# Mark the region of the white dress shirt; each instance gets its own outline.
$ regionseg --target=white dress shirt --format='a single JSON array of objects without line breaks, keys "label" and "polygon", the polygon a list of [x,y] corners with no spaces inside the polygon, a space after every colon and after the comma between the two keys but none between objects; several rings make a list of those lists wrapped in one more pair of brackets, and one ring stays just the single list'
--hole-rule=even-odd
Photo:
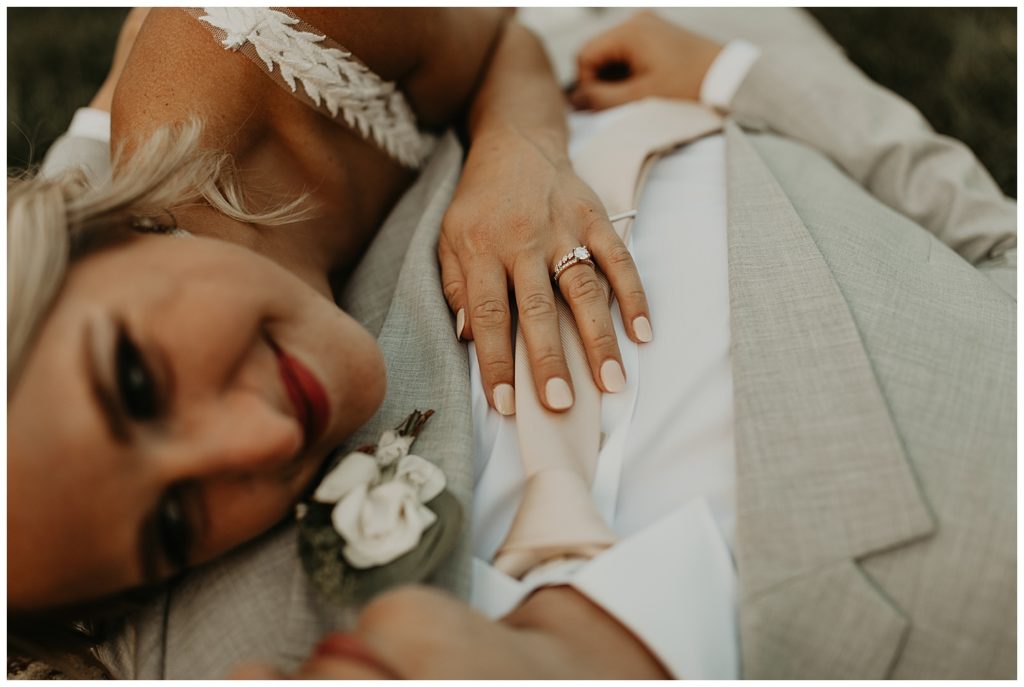
[{"label": "white dress shirt", "polygon": [[[566,583],[581,591],[639,637],[675,677],[692,679],[739,678],[739,658],[736,613],[737,579],[732,555],[736,506],[726,220],[725,140],[716,134],[688,145],[655,162],[642,193],[629,246],[644,282],[655,336],[651,343],[636,345],[627,337],[617,307],[612,312],[627,379],[624,391],[602,396],[602,445],[592,492],[597,507],[621,541],[583,565],[546,568],[520,582],[489,565],[514,519],[524,482],[514,418],[503,417],[487,405],[474,346],[469,344],[473,407],[476,481],[472,536],[474,558],[473,605],[496,619],[516,607],[531,591],[544,584]],[[752,45],[737,41],[725,47],[705,76],[700,95],[705,104],[725,108],[759,53]],[[597,132],[612,129],[627,105],[598,113],[574,113],[569,116],[570,154]]]}]

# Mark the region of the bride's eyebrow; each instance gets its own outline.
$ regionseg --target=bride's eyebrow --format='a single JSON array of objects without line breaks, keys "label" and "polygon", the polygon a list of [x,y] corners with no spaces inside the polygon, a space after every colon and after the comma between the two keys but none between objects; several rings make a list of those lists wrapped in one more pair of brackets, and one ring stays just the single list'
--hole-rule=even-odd
[{"label": "bride's eyebrow", "polygon": [[[110,433],[118,443],[127,444],[130,440],[129,430],[118,404],[115,391],[110,385],[110,381],[102,379],[99,371],[103,366],[102,359],[107,352],[100,350],[101,346],[97,339],[96,324],[93,319],[86,323],[83,339],[84,363],[89,380],[90,389],[104,419]],[[112,350],[106,358],[113,360]]]}]

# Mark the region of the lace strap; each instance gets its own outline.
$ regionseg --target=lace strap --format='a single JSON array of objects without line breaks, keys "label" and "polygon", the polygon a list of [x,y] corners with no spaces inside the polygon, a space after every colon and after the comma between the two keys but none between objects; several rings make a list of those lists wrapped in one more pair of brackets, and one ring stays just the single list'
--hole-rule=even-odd
[{"label": "lace strap", "polygon": [[435,137],[419,131],[414,114],[403,94],[393,82],[384,81],[349,51],[286,9],[280,8],[192,8],[184,10],[207,27],[225,49],[241,52],[297,97],[336,121],[345,123],[365,138],[374,142],[393,158],[405,166],[415,169],[421,168],[436,143]]}]

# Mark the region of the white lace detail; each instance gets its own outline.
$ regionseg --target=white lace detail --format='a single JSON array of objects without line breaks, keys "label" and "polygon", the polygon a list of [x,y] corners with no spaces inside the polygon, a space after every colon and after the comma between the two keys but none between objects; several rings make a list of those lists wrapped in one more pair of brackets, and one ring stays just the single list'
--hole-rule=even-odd
[{"label": "white lace detail", "polygon": [[203,8],[197,19],[224,33],[220,41],[226,49],[238,51],[250,44],[269,73],[273,75],[276,64],[281,79],[297,95],[297,82],[301,82],[306,95],[318,108],[327,110],[332,117],[342,119],[365,138],[372,140],[396,160],[409,167],[420,168],[430,154],[436,141],[435,137],[418,131],[414,114],[404,96],[393,82],[384,81],[348,51],[343,49],[324,35],[302,30],[300,19],[286,11],[264,8],[232,8]]}]

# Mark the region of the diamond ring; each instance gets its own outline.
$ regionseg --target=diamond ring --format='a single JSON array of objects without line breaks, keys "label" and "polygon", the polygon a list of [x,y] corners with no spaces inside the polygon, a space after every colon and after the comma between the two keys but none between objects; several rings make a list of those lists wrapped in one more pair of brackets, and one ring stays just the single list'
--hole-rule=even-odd
[{"label": "diamond ring", "polygon": [[553,281],[557,284],[560,276],[566,269],[575,265],[583,263],[596,268],[589,250],[586,246],[581,245],[576,247],[564,255],[556,262],[552,277]]}]

